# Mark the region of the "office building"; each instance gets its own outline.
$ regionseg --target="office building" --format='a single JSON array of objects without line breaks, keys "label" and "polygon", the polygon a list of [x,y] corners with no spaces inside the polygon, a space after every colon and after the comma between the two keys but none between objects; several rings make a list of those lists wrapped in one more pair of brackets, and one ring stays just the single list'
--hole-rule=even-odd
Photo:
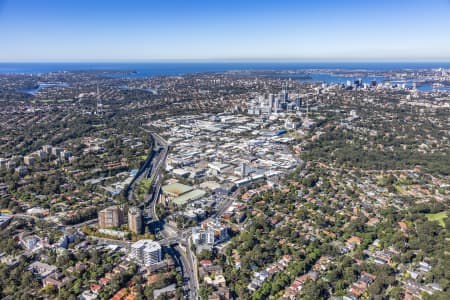
[{"label": "office building", "polygon": [[123,224],[124,222],[124,211],[123,207],[117,206],[111,206],[100,211],[99,214],[99,227],[102,228],[106,228],[117,227]]},{"label": "office building", "polygon": [[300,97],[299,96],[296,100],[296,104],[297,108],[301,108],[302,106],[302,98]]},{"label": "office building", "polygon": [[131,245],[130,257],[135,260],[140,264],[148,266],[158,263],[162,260],[162,249],[159,243],[152,240],[140,240]]},{"label": "office building", "polygon": [[279,103],[280,98],[278,97],[276,97],[275,100],[273,110],[274,112],[278,112],[278,110],[280,106],[280,101]]},{"label": "office building", "polygon": [[242,163],[239,167],[235,168],[234,174],[238,175],[239,176],[244,177],[248,176],[252,173],[254,173],[254,170],[246,164],[244,163]]},{"label": "office building", "polygon": [[142,233],[143,227],[142,217],[142,213],[140,209],[136,207],[134,207],[129,209],[128,214],[128,224],[129,230],[137,234],[138,234]]},{"label": "office building", "polygon": [[288,94],[284,89],[279,95],[279,102],[282,104],[286,104],[288,100]]},{"label": "office building", "polygon": [[269,94],[269,106],[272,110],[275,104],[275,95],[273,94]]},{"label": "office building", "polygon": [[288,129],[295,129],[299,127],[299,124],[298,123],[293,121],[290,119],[286,119],[285,124],[285,128]]}]

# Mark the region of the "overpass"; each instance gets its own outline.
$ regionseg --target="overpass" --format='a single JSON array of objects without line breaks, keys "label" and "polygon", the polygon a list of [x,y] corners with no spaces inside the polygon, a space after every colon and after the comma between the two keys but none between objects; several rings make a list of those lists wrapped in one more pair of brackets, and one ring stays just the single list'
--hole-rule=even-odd
[{"label": "overpass", "polygon": [[[147,212],[147,216],[153,220],[160,221],[159,217],[156,212],[156,207],[161,191],[162,182],[161,169],[164,165],[170,148],[169,144],[159,135],[150,131],[144,130],[149,133],[151,138],[153,147],[147,159],[138,172],[126,191],[126,195],[129,201],[133,200],[133,193],[136,183],[143,178],[153,179],[147,195],[141,204]],[[196,261],[193,253],[191,253],[189,241],[190,237],[190,230],[182,231],[181,232],[172,226],[161,221],[161,233],[164,237],[159,243],[166,248],[180,266],[182,270],[182,274],[186,280],[187,288],[189,292],[188,298],[194,300],[199,299],[198,293],[199,287],[197,277]]]},{"label": "overpass", "polygon": [[150,171],[152,167],[152,163],[154,155],[155,155],[154,148],[155,142],[152,135],[150,135],[149,139],[151,143],[153,146],[145,161],[136,174],[133,178],[129,185],[127,187],[124,192],[125,196],[128,200],[128,201],[132,201],[133,200],[134,190],[136,183],[140,181],[142,178],[147,177],[147,175]]}]

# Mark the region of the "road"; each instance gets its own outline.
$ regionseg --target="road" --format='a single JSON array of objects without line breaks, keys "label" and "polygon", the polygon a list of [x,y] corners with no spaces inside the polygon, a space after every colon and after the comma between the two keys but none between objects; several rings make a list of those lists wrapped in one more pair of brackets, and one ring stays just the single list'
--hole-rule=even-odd
[{"label": "road", "polygon": [[[195,255],[191,250],[191,230],[180,231],[169,224],[162,223],[161,234],[167,238],[160,241],[161,244],[166,245],[180,244],[185,250],[184,252],[179,245],[173,248],[179,256],[179,260],[183,271],[183,275],[187,280],[189,292],[188,299],[199,299],[199,284],[197,267],[197,263]],[[152,163],[153,167],[151,172],[151,176],[156,179],[153,181],[154,187],[152,198],[149,203],[149,217],[159,220],[155,210],[161,187],[160,176],[159,170],[165,162],[169,149],[167,142],[157,134],[153,134],[153,140],[164,148],[159,155],[155,156],[156,161]],[[220,218],[234,202],[240,191],[239,189],[221,203],[213,217]]]},{"label": "road", "polygon": [[221,202],[216,212],[214,213],[212,217],[216,218],[220,218],[228,209],[234,202],[236,198],[238,193],[237,194],[237,190],[231,197],[229,197]]},{"label": "road", "polygon": [[189,292],[189,299],[199,299],[198,292],[199,290],[198,285],[197,274],[196,269],[194,265],[197,262],[193,258],[189,248],[188,247],[184,248],[188,251],[184,251],[178,246],[174,249],[180,254],[179,258],[184,272],[184,278],[187,279],[187,285]]},{"label": "road", "polygon": [[153,135],[150,135],[150,140],[153,147],[150,152],[146,160],[132,180],[130,184],[128,186],[125,191],[125,194],[129,202],[133,201],[134,194],[134,190],[136,186],[136,182],[137,184],[141,179],[145,178],[150,171],[152,167],[153,158],[154,154],[155,142],[153,138]]},{"label": "road", "polygon": [[155,133],[151,133],[154,144],[153,151],[155,154],[151,162],[150,166],[150,170],[147,174],[147,178],[153,178],[152,184],[150,188],[150,192],[148,196],[145,200],[145,206],[148,206],[148,217],[154,220],[160,220],[156,213],[156,206],[161,190],[161,169],[164,165],[166,160],[169,149],[169,145],[162,137]]},{"label": "road", "polygon": [[[57,225],[56,228],[61,227],[62,227],[65,229],[78,229],[84,226],[85,225],[91,225],[98,222],[98,218],[94,218],[96,219],[91,219],[84,222],[72,225]],[[37,216],[21,213],[16,213],[18,214],[14,214],[11,216],[18,218],[31,219],[38,220],[42,220],[42,218]]]},{"label": "road", "polygon": [[145,178],[148,179],[153,178],[153,181],[150,193],[150,197],[147,197],[144,202],[152,202],[159,194],[159,190],[161,186],[160,177],[160,170],[164,163],[168,153],[169,148],[168,144],[162,137],[155,133],[145,130],[147,132],[151,134],[149,138],[152,144],[152,148],[146,160],[137,173],[125,191],[125,194],[129,202],[133,202],[135,192],[136,184],[141,180]]},{"label": "road", "polygon": [[[189,291],[188,299],[199,300],[199,285],[196,256],[191,250],[191,229],[181,231],[160,219],[156,212],[156,208],[161,190],[161,180],[162,182],[161,170],[163,167],[169,151],[169,145],[162,137],[155,133],[147,131],[151,135],[153,142],[153,146],[151,158],[144,166],[146,169],[142,170],[140,176],[145,176],[153,179],[148,195],[145,199],[143,205],[147,215],[150,219],[160,224],[160,233],[164,238],[158,242],[163,246],[168,247],[176,262],[180,264],[185,280],[185,289]],[[221,203],[213,217],[220,218],[234,202],[240,191],[239,189]],[[133,188],[135,187],[131,187],[131,195]],[[137,179],[139,181],[142,177]]]},{"label": "road", "polygon": [[[146,130],[150,134],[153,141],[153,146],[151,159],[144,164],[143,169],[136,181],[141,180],[144,175],[146,179],[153,178],[152,183],[148,194],[144,201],[143,205],[148,216],[151,220],[156,221],[161,225],[160,232],[165,238],[159,241],[161,245],[169,248],[176,262],[179,263],[182,270],[182,274],[185,279],[185,289],[189,291],[188,299],[199,300],[198,294],[199,286],[198,282],[195,256],[191,251],[189,242],[191,230],[181,232],[172,226],[159,219],[159,217],[156,212],[156,208],[161,190],[161,186],[162,180],[161,171],[164,166],[169,150],[169,145],[160,135]],[[129,195],[133,194],[134,185],[133,185]],[[185,251],[180,248],[186,249]]]},{"label": "road", "polygon": [[108,245],[114,245],[119,246],[126,249],[130,250],[131,245],[132,243],[128,241],[118,240],[105,238],[93,236],[90,236],[90,238],[97,241],[99,243],[97,244]]}]

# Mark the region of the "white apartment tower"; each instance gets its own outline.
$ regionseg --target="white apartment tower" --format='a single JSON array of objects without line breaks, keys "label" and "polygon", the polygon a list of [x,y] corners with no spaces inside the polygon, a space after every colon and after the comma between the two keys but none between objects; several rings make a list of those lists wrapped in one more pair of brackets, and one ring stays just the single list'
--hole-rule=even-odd
[{"label": "white apartment tower", "polygon": [[131,245],[131,251],[130,256],[134,259],[139,263],[143,265],[148,266],[158,263],[162,260],[162,249],[159,243],[152,240],[140,240]]}]

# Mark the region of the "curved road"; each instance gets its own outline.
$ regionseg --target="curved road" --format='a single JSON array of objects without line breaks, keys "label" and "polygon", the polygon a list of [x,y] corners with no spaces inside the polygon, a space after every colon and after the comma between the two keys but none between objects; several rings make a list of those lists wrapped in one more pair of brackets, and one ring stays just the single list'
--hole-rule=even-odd
[{"label": "curved road", "polygon": [[[190,248],[190,243],[188,242],[190,238],[190,230],[185,232],[180,232],[174,228],[161,222],[162,226],[161,233],[165,238],[159,242],[165,246],[178,245],[171,248],[176,256],[176,260],[180,263],[183,272],[182,274],[186,279],[186,284],[185,289],[189,290],[188,298],[194,300],[199,299],[198,293],[199,287],[197,276],[196,263],[195,257]],[[148,172],[142,172],[141,175],[146,174],[146,178],[154,178],[150,188],[149,195],[145,200],[144,206],[148,213],[148,217],[157,221],[160,219],[156,213],[156,207],[161,190],[161,168],[163,167],[169,151],[169,145],[160,135],[146,130],[151,136],[154,142],[152,151],[154,154],[145,166],[148,168]],[[187,251],[183,251],[181,245]]]}]

